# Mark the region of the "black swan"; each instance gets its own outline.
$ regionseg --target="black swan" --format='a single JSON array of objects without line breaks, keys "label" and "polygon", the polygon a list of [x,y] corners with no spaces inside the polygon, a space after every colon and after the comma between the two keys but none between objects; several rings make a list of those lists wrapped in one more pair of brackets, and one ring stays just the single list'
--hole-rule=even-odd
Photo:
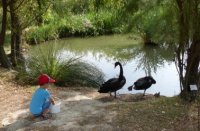
[{"label": "black swan", "polygon": [[144,94],[142,95],[146,95],[145,94],[146,89],[150,88],[152,84],[155,84],[156,82],[153,78],[152,76],[148,76],[138,79],[135,83],[134,81],[134,85],[131,86],[127,88],[129,89],[127,90],[131,91],[133,87],[135,90],[144,90]]},{"label": "black swan", "polygon": [[110,96],[111,94],[111,92],[115,92],[115,99],[116,97],[116,91],[120,89],[125,85],[126,81],[125,77],[123,75],[123,70],[122,66],[120,62],[116,62],[115,65],[115,67],[119,65],[120,67],[120,71],[119,78],[112,78],[107,81],[104,83],[102,85],[98,91],[100,93],[106,93],[110,92]]}]

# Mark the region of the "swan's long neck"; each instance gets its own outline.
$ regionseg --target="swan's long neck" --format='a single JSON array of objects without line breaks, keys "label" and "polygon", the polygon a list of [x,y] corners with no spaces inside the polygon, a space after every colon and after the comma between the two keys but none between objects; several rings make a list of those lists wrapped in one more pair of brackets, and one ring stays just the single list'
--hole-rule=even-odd
[{"label": "swan's long neck", "polygon": [[120,70],[119,79],[122,79],[123,77],[123,69],[121,64],[119,62]]}]

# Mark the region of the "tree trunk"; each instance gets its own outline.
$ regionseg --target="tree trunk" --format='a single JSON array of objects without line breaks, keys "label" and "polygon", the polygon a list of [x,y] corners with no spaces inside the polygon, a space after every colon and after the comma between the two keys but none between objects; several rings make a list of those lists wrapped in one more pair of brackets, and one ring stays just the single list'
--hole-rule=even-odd
[{"label": "tree trunk", "polygon": [[185,76],[185,83],[184,83],[188,91],[189,89],[189,85],[196,84],[194,85],[198,85],[199,76],[199,72],[198,70],[200,62],[200,34],[199,36],[200,30],[199,17],[198,6],[198,2],[199,1],[195,0],[193,1],[188,2],[190,5],[191,6],[189,11],[187,12],[192,12],[192,14],[190,13],[191,18],[190,22],[191,20],[192,35],[191,42],[192,43],[188,44],[187,53],[187,64]]},{"label": "tree trunk", "polygon": [[191,47],[188,52],[188,57],[186,70],[185,77],[184,85],[187,87],[185,87],[188,91],[189,89],[189,85],[196,84],[194,85],[198,85],[199,75],[198,66],[199,68],[200,60],[200,41],[194,41],[191,46]]},{"label": "tree trunk", "polygon": [[179,10],[179,28],[180,26],[179,32],[180,30],[179,46],[177,52],[177,61],[179,70],[180,82],[182,87],[181,89],[181,93],[182,93],[184,97],[189,94],[190,90],[189,86],[194,84],[198,86],[200,77],[199,79],[200,70],[199,72],[200,58],[200,31],[200,24],[199,26],[200,18],[198,8],[198,3],[196,0],[192,1],[190,1],[176,0]]},{"label": "tree trunk", "polygon": [[3,13],[1,14],[3,14],[2,17],[2,22],[1,26],[2,24],[0,35],[0,60],[1,66],[7,68],[11,68],[11,65],[9,61],[7,56],[6,55],[4,48],[5,37],[6,31],[7,14],[7,4],[6,0],[2,0]]},{"label": "tree trunk", "polygon": [[10,7],[10,11],[11,23],[11,61],[14,67],[15,66],[17,65],[16,50],[16,35],[15,37],[16,33],[15,32],[17,31],[14,30],[16,26],[14,22],[15,21],[14,6],[14,2],[12,1],[9,6]]},{"label": "tree trunk", "polygon": [[177,64],[179,71],[180,87],[181,92],[183,91],[184,87],[184,65],[185,67],[184,62],[184,50],[186,43],[187,39],[186,41],[186,36],[185,31],[186,33],[185,29],[186,30],[184,19],[185,19],[183,5],[183,1],[181,0],[176,0],[178,6],[179,12],[179,44],[178,48],[176,52],[177,58]]},{"label": "tree trunk", "polygon": [[22,55],[21,54],[21,34],[22,36],[21,26],[18,14],[16,12],[15,6],[16,2],[17,1],[13,0],[12,1],[9,5],[10,9],[11,23],[11,59],[13,66],[16,66],[17,65],[19,60],[20,60]]}]

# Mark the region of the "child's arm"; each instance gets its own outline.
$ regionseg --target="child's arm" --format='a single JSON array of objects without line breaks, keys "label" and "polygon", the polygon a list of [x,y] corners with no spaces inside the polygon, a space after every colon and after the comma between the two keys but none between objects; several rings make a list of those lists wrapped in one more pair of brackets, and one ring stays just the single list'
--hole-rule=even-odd
[{"label": "child's arm", "polygon": [[50,100],[53,105],[55,105],[55,101],[54,101],[53,97],[50,97]]}]

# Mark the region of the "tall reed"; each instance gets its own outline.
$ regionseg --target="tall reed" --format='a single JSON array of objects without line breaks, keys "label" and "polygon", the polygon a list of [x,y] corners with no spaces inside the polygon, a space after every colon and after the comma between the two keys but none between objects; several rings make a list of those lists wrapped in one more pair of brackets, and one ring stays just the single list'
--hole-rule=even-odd
[{"label": "tall reed", "polygon": [[32,49],[28,54],[25,63],[25,67],[23,67],[19,68],[19,70],[18,79],[22,82],[24,82],[30,84],[37,84],[37,80],[38,76],[42,73],[46,73],[47,74],[53,78],[56,79],[56,84],[62,86],[81,86],[98,87],[103,81],[104,74],[103,76],[103,74],[98,68],[91,64],[85,62],[81,60],[81,57],[74,56],[73,54],[66,51],[63,44],[53,43],[55,44],[45,44],[37,45],[34,47]]}]

